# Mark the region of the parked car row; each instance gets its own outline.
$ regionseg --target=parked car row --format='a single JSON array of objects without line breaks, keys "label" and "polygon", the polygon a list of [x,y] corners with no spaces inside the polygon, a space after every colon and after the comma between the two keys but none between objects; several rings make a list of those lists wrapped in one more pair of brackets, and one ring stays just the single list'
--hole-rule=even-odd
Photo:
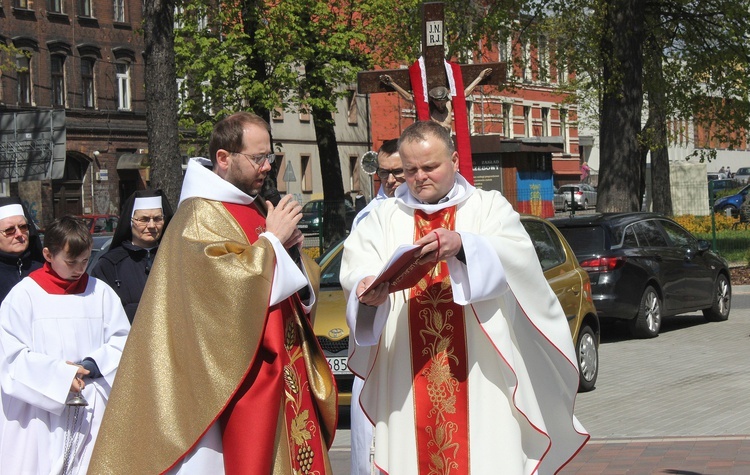
[{"label": "parked car row", "polygon": [[[302,233],[308,235],[319,234],[322,228],[323,217],[325,204],[325,200],[311,200],[303,205],[302,212],[302,218],[298,223],[298,227]],[[350,229],[357,212],[353,205],[348,201],[344,199],[345,211],[345,228]]]},{"label": "parked car row", "polygon": [[99,214],[84,214],[77,217],[83,220],[91,234],[109,233],[113,233],[117,226],[119,219],[119,215]]},{"label": "parked car row", "polygon": [[587,209],[590,207],[595,207],[597,203],[597,191],[593,186],[583,183],[578,184],[573,184],[563,185],[554,190],[554,194],[553,198],[555,210],[566,212],[572,208],[577,209]]}]

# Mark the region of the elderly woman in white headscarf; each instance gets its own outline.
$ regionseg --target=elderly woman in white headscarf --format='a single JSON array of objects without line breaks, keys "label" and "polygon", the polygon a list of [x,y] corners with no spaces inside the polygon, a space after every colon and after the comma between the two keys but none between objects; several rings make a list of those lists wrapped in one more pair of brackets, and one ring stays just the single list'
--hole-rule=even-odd
[{"label": "elderly woman in white headscarf", "polygon": [[105,281],[113,288],[120,298],[128,318],[132,324],[139,303],[161,239],[172,215],[172,210],[162,190],[143,190],[136,192],[128,198],[125,204],[109,250],[99,259],[91,272],[92,276]]},{"label": "elderly woman in white headscarf", "polygon": [[12,287],[19,282],[32,271],[42,267],[43,262],[41,241],[34,223],[29,214],[18,197],[0,198],[0,302],[4,299]]}]

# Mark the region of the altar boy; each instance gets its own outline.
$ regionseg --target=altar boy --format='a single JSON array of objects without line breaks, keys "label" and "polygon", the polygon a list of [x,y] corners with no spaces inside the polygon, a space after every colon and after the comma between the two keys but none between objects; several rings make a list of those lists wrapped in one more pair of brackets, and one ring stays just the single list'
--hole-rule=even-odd
[{"label": "altar boy", "polygon": [[[91,253],[92,239],[83,222],[72,217],[62,217],[47,227],[43,251],[44,267],[33,272],[13,288],[0,306],[0,384],[3,410],[0,414],[0,474],[40,473],[85,474],[114,377],[130,326],[117,294],[103,282],[88,276],[85,271]],[[78,395],[77,405],[69,404]]]}]

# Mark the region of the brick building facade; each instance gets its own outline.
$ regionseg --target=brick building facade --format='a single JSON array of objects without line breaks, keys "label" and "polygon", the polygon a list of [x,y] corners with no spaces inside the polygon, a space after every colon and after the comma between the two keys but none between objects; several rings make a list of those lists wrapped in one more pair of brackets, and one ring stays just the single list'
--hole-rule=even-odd
[{"label": "brick building facade", "polygon": [[17,193],[27,202],[42,225],[60,215],[91,213],[99,214],[118,213],[120,202],[135,190],[145,188],[148,178],[144,79],[143,36],[138,31],[142,21],[142,5],[140,0],[0,0],[0,43],[18,49],[8,58],[15,67],[3,71],[0,77],[0,177],[3,194]]},{"label": "brick building facade", "polygon": [[[547,217],[554,215],[552,200],[553,186],[579,181],[581,160],[579,145],[576,104],[567,102],[568,95],[562,92],[562,87],[571,77],[569,72],[556,64],[548,41],[543,38],[533,42],[514,34],[504,45],[497,45],[485,52],[482,62],[506,62],[508,85],[504,88],[489,86],[478,86],[467,99],[476,186],[501,191],[519,211]],[[416,114],[413,104],[395,93],[373,94],[370,98],[373,143],[375,151],[386,139],[398,137],[403,130],[415,120]]]}]

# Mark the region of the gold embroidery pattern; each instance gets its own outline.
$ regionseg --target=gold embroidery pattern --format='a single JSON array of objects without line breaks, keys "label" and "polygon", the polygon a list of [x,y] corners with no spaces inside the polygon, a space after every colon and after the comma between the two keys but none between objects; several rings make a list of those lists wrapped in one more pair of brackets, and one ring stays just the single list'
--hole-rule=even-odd
[{"label": "gold embroidery pattern", "polygon": [[308,409],[303,409],[303,392],[310,386],[307,381],[303,381],[298,372],[295,362],[303,357],[301,348],[297,343],[297,329],[291,318],[285,326],[285,345],[290,361],[284,367],[285,396],[288,415],[290,408],[294,416],[290,424],[289,437],[290,452],[293,458],[293,475],[320,475],[319,470],[311,470],[315,456],[315,452],[309,443],[318,430],[315,420],[310,420],[310,415]]},{"label": "gold embroidery pattern", "polygon": [[[452,343],[453,323],[454,311],[449,309],[443,313],[438,307],[453,302],[450,281],[447,277],[437,285],[429,285],[425,278],[420,284],[420,291],[416,296],[417,302],[426,307],[419,312],[419,317],[424,323],[425,328],[418,333],[423,343],[422,354],[429,355],[429,362],[421,372],[427,381],[427,390],[432,407],[428,413],[430,417],[434,417],[434,425],[425,428],[429,436],[430,460],[429,475],[446,475],[459,468],[455,458],[460,445],[453,441],[453,435],[458,429],[457,423],[446,420],[446,414],[456,414],[456,393],[459,389],[459,382],[451,370],[450,362],[458,363]],[[439,264],[430,274],[430,277],[438,273]]]}]

